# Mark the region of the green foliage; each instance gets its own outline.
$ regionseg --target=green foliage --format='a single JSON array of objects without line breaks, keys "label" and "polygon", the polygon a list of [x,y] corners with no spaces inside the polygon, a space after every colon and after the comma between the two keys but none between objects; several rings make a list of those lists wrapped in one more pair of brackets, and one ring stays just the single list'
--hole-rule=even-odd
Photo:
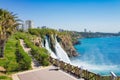
[{"label": "green foliage", "polygon": [[20,36],[18,37],[22,39],[23,39],[27,46],[27,47],[31,48],[31,54],[38,62],[44,66],[50,65],[49,64],[48,58],[49,56],[47,50],[45,48],[41,48],[34,45],[31,41],[33,38],[34,37],[36,37],[27,33],[23,33],[17,32],[19,33],[16,33],[16,35],[18,38],[17,34],[18,35]]},{"label": "green foliage", "polygon": [[0,80],[12,80],[12,78],[5,76],[0,76]]},{"label": "green foliage", "polygon": [[7,72],[14,72],[18,71],[18,67],[19,67],[18,63],[16,62],[7,61],[5,65],[3,66],[6,68]]},{"label": "green foliage", "polygon": [[39,61],[39,63],[43,65],[44,66],[50,65],[49,64],[48,59],[49,55],[46,53],[48,53],[46,49],[44,48],[40,48],[34,45],[29,41],[31,40],[25,39],[25,42],[27,45],[28,46],[31,48],[31,56],[32,54],[34,58],[38,61]]},{"label": "green foliage", "polygon": [[17,19],[15,18],[17,18],[16,15],[15,15],[7,10],[3,9],[0,9],[0,40],[5,40],[14,32],[16,28],[19,24]]},{"label": "green foliage", "polygon": [[4,68],[8,71],[6,72],[10,72],[17,71],[18,65],[18,63],[16,61],[16,57],[15,53],[16,49],[16,44],[17,40],[16,40],[14,35],[10,37],[7,42],[5,46],[4,59],[0,59],[0,66],[6,67]]},{"label": "green foliage", "polygon": [[22,70],[27,70],[31,68],[31,60],[30,56],[27,56],[29,55],[25,52],[24,51],[21,45],[20,44],[19,40],[16,45],[17,49],[16,47],[16,59],[19,64],[19,68],[17,69]]},{"label": "green foliage", "polygon": [[[55,52],[55,37],[57,34],[58,36],[60,32],[57,31],[57,30],[46,28],[42,29],[29,29],[29,32],[31,35],[35,35],[42,38],[43,41],[47,35],[50,39],[50,46],[53,52]],[[64,34],[63,33],[63,35],[64,35]]]},{"label": "green foliage", "polygon": [[46,49],[42,48],[39,48],[35,46],[32,46],[31,49],[31,53],[34,57],[35,59],[39,61],[39,63],[43,65],[44,66],[48,66],[49,64],[48,59],[49,55],[46,53],[48,53]]},{"label": "green foliage", "polygon": [[25,38],[23,38],[25,43],[26,43],[26,46],[30,48],[34,45],[33,44],[29,39]]},{"label": "green foliage", "polygon": [[52,35],[53,34],[54,35],[58,33],[56,30],[52,29],[46,29],[48,28],[44,29],[29,29],[29,32],[30,34],[40,36],[42,38],[46,37],[44,36],[47,35]]},{"label": "green foliage", "polygon": [[[30,62],[31,64],[30,59],[30,57],[26,54],[28,53],[25,53],[19,43],[19,46],[15,45],[18,44],[19,37],[16,36],[19,36],[15,34],[11,36],[8,40],[5,47],[5,55],[3,59],[0,59],[0,66],[2,66],[6,69],[8,73],[11,72],[16,72],[16,71],[28,69],[29,66],[30,68]],[[22,59],[20,61],[22,62],[19,62],[18,57],[18,55],[17,57],[15,53],[18,51],[21,56],[22,54]],[[24,62],[24,66],[23,64]]]},{"label": "green foliage", "polygon": [[16,39],[22,39],[26,38],[27,34],[26,36],[24,32],[17,32],[14,34]]},{"label": "green foliage", "polygon": [[16,20],[17,17],[12,13],[7,10],[1,9],[0,10],[0,57],[4,57],[4,49],[6,41],[9,37],[16,29],[16,28],[19,24],[17,18]]}]

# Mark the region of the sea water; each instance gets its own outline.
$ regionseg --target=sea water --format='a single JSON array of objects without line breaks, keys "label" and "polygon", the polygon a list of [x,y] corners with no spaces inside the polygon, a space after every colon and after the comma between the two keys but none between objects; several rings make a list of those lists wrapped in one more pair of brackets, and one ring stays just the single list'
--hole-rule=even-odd
[{"label": "sea water", "polygon": [[71,59],[71,60],[73,64],[88,70],[97,74],[104,75],[110,75],[110,71],[114,72],[115,74],[120,76],[120,37],[107,37],[103,38],[89,38],[79,39],[81,43],[81,44],[76,45],[73,47],[75,47],[77,51],[80,55]]}]

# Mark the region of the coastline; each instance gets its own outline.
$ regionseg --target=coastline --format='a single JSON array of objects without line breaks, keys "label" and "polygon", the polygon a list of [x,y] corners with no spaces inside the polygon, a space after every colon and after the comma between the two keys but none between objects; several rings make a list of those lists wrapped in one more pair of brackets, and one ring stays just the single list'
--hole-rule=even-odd
[{"label": "coastline", "polygon": [[[107,37],[91,38],[83,38],[82,40],[81,39],[82,43],[83,44],[80,44],[81,47],[83,48],[80,48],[85,50],[81,50],[79,49],[79,44],[74,46],[76,49],[76,51],[80,52],[81,56],[75,57],[73,58],[79,59],[77,60],[81,59],[80,61],[84,62],[83,64],[87,66],[92,66],[94,70],[94,68],[96,65],[96,68],[99,67],[101,67],[101,68],[102,71],[105,71],[103,70],[102,69],[106,69],[105,68],[107,69],[107,67],[105,66],[108,66],[109,69],[110,68],[107,73],[108,75],[111,70],[117,74],[118,75],[119,75],[118,70],[119,69],[120,71],[119,66],[118,68],[115,64],[111,65],[113,64],[109,65],[111,66],[107,65],[108,63],[109,64],[113,62],[110,62],[109,60],[109,56],[115,56],[117,55],[116,51],[117,49],[117,51],[120,49],[113,48],[120,45],[118,45],[116,44],[120,42],[119,41],[120,37],[118,36],[119,37],[113,36],[111,37]],[[111,60],[115,63],[117,64],[116,62],[116,58],[114,62],[114,58],[110,58],[110,60]],[[112,49],[115,49],[113,53],[111,52],[111,47],[113,47]],[[99,49],[98,47],[97,50],[95,45],[98,45],[99,43]],[[97,66],[98,63],[99,64],[103,65],[103,66],[104,67],[99,66],[101,65]],[[102,48],[102,52],[97,53],[97,52],[97,51],[101,51]],[[91,54],[91,52],[87,52],[91,50],[93,51]],[[108,56],[108,59],[104,58],[105,56],[105,54],[107,58]],[[114,42],[110,42],[114,40],[115,40]],[[87,48],[91,49],[90,50],[86,50],[88,49]],[[104,72],[101,73],[104,75]],[[94,53],[93,52],[95,52],[96,52],[96,53],[92,54]],[[89,48],[90,46],[92,48]],[[107,50],[107,52],[104,51]],[[100,72],[99,69],[98,72]],[[86,41],[82,41],[83,40],[84,40]],[[117,62],[119,63],[118,60]],[[102,64],[104,64],[107,63],[104,65]],[[108,47],[107,45],[108,43]],[[92,46],[93,44],[93,48]],[[86,45],[87,47],[85,47]],[[93,54],[94,56],[92,56]],[[96,59],[95,57],[96,55]],[[102,59],[103,57],[103,61]],[[77,62],[76,60],[75,62]],[[91,63],[95,63],[93,64]],[[94,64],[95,64],[96,64],[95,66]],[[109,54],[110,53],[112,54]],[[113,54],[115,55],[112,55]]]}]

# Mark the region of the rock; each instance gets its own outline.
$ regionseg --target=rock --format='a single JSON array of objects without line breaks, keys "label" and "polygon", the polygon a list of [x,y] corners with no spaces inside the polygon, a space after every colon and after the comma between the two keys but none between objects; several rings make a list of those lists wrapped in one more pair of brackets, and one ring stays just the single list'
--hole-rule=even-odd
[{"label": "rock", "polygon": [[63,48],[67,53],[69,57],[76,56],[78,55],[72,43],[72,40],[70,35],[60,35],[56,37],[58,38],[57,39]]},{"label": "rock", "polygon": [[55,54],[55,40],[54,35],[51,35],[49,36],[50,40],[50,47]]},{"label": "rock", "polygon": [[33,39],[34,46],[35,45],[41,47],[42,47],[42,39],[39,37],[37,37]]},{"label": "rock", "polygon": [[0,72],[6,72],[6,69],[4,67],[0,66]]},{"label": "rock", "polygon": [[77,40],[78,41],[74,41],[73,44],[74,45],[82,44],[81,43],[81,42]]}]

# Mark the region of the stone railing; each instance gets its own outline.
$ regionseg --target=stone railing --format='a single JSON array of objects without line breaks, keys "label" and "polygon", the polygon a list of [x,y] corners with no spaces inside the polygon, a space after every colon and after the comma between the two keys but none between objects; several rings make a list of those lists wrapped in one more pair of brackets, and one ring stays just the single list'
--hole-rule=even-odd
[{"label": "stone railing", "polygon": [[79,66],[74,66],[70,64],[64,62],[57,59],[52,58],[50,57],[49,59],[50,63],[62,70],[68,73],[73,75],[74,76],[78,78],[84,78],[86,80],[120,80],[120,77],[117,77],[113,75],[109,76],[102,76],[98,74],[96,74],[87,70],[85,70],[81,68],[77,67]]}]

